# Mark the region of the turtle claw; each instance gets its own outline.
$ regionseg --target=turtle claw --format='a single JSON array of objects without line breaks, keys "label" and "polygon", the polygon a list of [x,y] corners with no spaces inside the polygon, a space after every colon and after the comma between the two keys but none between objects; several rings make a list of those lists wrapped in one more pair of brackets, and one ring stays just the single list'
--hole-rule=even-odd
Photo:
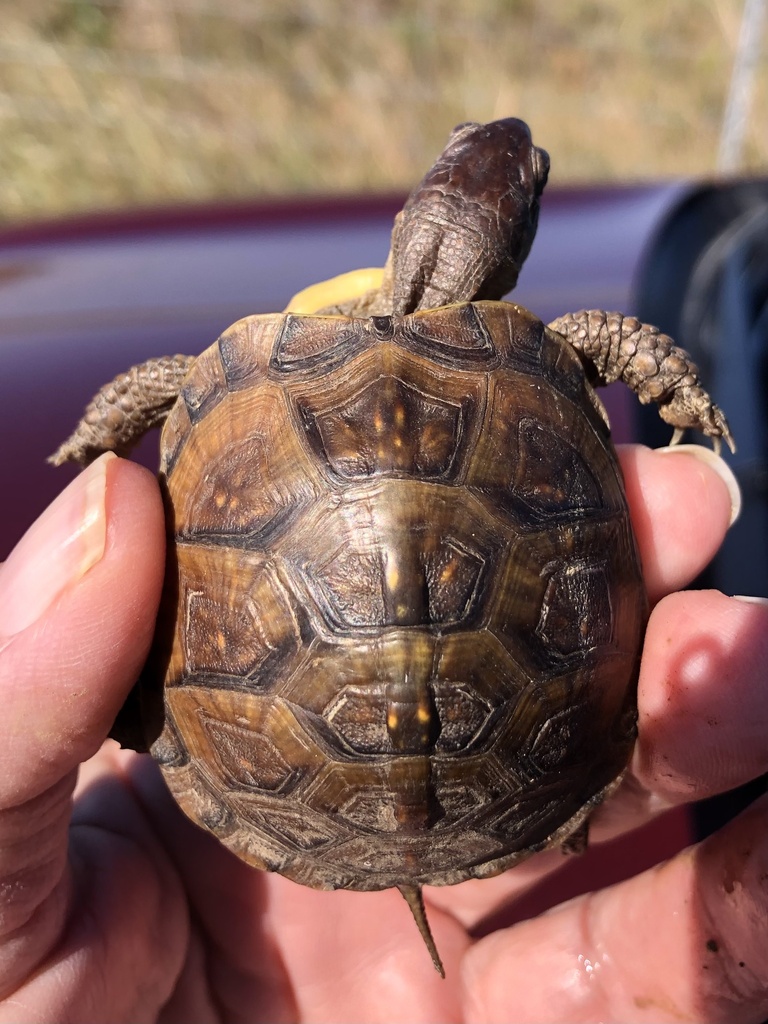
[{"label": "turtle claw", "polygon": [[726,418],[722,411],[717,405],[712,405],[712,416],[718,429],[718,433],[712,436],[713,445],[717,454],[720,454],[721,444],[723,439],[726,443],[733,455],[736,451],[736,446]]},{"label": "turtle claw", "polygon": [[[736,445],[726,423],[726,428],[720,433],[707,434],[710,440],[714,451],[716,455],[722,456],[722,445],[724,440],[733,455],[736,451]],[[675,428],[669,443],[670,447],[678,445],[683,441],[685,430],[681,428]]]},{"label": "turtle claw", "polygon": [[[711,441],[715,454],[721,457],[723,440],[732,453],[736,453],[736,446],[727,421],[719,407],[713,404],[710,410],[709,423],[701,423],[699,427]],[[669,445],[676,446],[682,442],[686,427],[675,427]]]},{"label": "turtle claw", "polygon": [[700,428],[711,441],[716,455],[721,455],[723,440],[727,444],[732,454],[736,452],[736,446],[727,420],[721,409],[716,404],[711,403],[707,411],[706,421],[703,416]]}]

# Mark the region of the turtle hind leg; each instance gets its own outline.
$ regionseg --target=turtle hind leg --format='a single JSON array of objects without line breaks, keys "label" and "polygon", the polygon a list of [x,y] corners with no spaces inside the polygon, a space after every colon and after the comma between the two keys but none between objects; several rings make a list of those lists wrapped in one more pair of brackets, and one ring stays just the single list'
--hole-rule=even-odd
[{"label": "turtle hind leg", "polygon": [[72,434],[47,461],[57,466],[71,460],[85,466],[106,451],[113,451],[119,455],[127,455],[148,430],[162,424],[179,395],[182,384],[194,362],[194,357],[178,355],[152,359],[133,367],[102,387],[90,402],[81,420]]},{"label": "turtle hind leg", "polygon": [[397,887],[408,904],[420,933],[430,955],[433,965],[442,978],[445,978],[445,971],[427,920],[421,887],[417,885],[411,886],[404,885]]},{"label": "turtle hind leg", "polygon": [[632,389],[643,404],[654,402],[658,405],[661,418],[675,428],[671,443],[678,444],[687,428],[698,429],[712,440],[715,451],[719,453],[722,439],[735,452],[735,445],[725,416],[701,385],[697,367],[687,352],[678,346],[657,328],[621,314],[594,310],[565,314],[550,324],[549,328],[562,336],[578,353],[598,386],[620,380]]}]

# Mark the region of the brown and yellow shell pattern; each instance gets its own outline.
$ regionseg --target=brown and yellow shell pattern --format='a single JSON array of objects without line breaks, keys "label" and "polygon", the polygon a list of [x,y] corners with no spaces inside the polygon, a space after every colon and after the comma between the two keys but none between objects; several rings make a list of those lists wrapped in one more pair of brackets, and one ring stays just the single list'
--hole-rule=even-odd
[{"label": "brown and yellow shell pattern", "polygon": [[646,611],[643,586],[619,470],[607,430],[576,354],[535,317],[511,303],[475,302],[399,317],[254,316],[235,324],[197,360],[164,429],[162,473],[174,535],[153,667],[164,688],[164,725],[152,748],[174,795],[186,812],[245,860],[317,888],[379,889],[400,885],[447,884],[495,873],[523,856],[568,838],[622,772],[634,741],[635,681]]}]

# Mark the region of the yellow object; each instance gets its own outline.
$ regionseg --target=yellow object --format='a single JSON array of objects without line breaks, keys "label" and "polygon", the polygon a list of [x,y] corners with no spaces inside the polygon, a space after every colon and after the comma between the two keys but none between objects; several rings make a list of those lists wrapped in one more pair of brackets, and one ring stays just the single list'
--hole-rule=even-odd
[{"label": "yellow object", "polygon": [[369,290],[381,288],[384,272],[383,268],[366,268],[348,272],[310,286],[297,293],[288,303],[284,312],[299,314],[311,314],[320,309],[350,301],[364,294]]}]

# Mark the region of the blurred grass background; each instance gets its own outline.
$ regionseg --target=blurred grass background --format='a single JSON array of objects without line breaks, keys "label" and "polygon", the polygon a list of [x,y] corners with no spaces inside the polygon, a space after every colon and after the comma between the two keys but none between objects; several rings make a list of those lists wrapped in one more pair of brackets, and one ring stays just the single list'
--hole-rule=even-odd
[{"label": "blurred grass background", "polygon": [[[516,114],[530,121],[536,141],[551,152],[556,182],[713,174],[744,0],[575,0],[562,5],[542,0],[199,0],[0,0],[2,27],[0,38],[0,218],[5,220],[130,204],[282,194],[406,189],[422,175],[455,123]],[[751,124],[745,142],[742,171],[768,168],[768,69],[763,58],[754,83]]]}]

